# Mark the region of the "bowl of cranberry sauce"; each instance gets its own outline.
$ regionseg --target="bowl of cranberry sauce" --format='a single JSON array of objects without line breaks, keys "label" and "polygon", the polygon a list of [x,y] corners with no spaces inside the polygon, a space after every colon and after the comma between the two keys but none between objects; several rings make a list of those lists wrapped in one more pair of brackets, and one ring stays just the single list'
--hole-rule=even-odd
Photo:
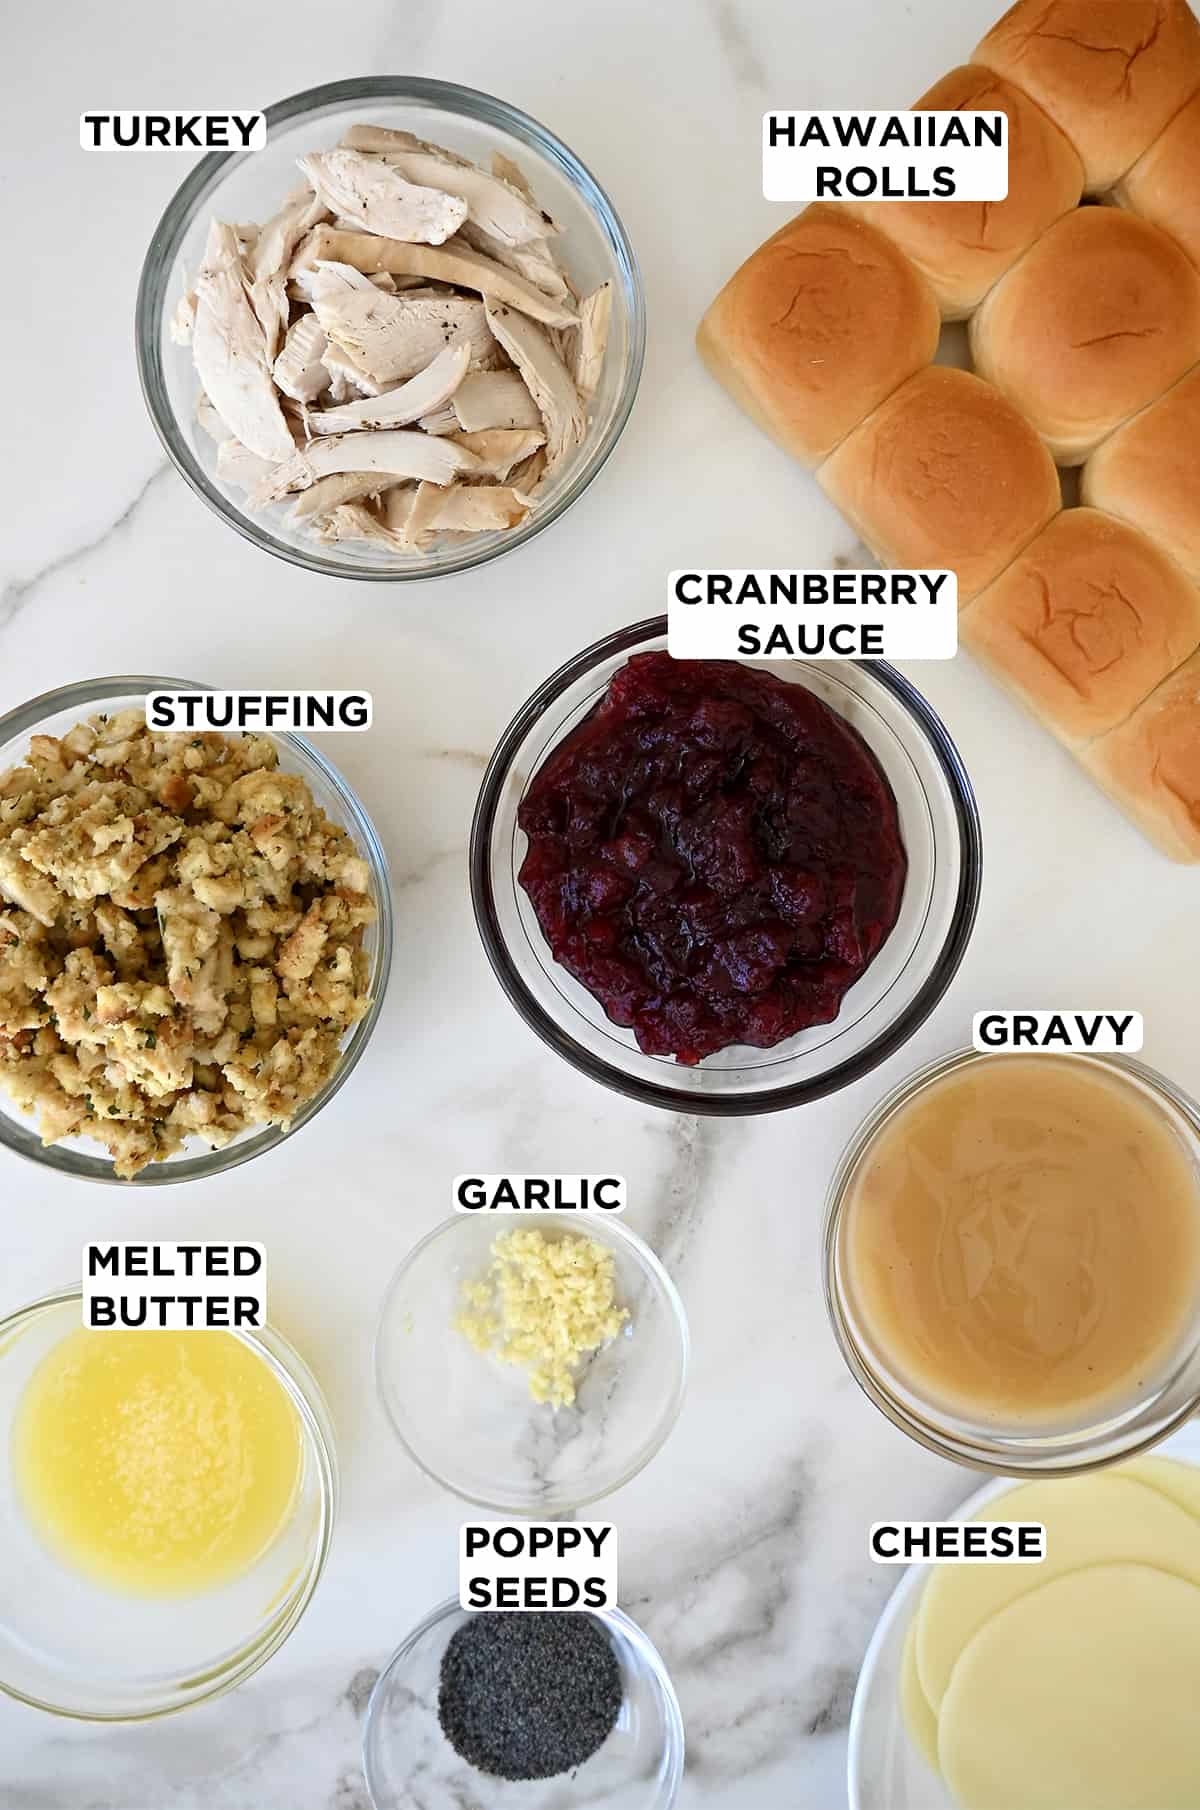
[{"label": "bowl of cranberry sauce", "polygon": [[492,968],[526,1023],[573,1065],[631,1098],[677,1111],[726,1115],[760,1113],[815,1100],[861,1077],[903,1044],[929,1015],[957,970],[973,928],[981,883],[982,849],[976,802],[958,753],[937,715],[904,677],[882,662],[778,663],[672,660],[661,616],[613,634],[570,661],[531,697],[504,734],[484,778],[472,831],[471,878],[476,918]]}]

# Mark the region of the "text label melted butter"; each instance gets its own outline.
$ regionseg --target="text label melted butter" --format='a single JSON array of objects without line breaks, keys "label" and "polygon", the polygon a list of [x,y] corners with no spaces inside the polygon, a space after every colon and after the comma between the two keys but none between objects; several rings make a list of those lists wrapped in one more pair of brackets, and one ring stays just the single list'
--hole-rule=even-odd
[{"label": "text label melted butter", "polygon": [[120,1328],[172,1330],[227,1328],[257,1330],[266,1322],[266,1281],[265,1248],[262,1244],[241,1242],[228,1244],[184,1243],[91,1243],[84,1246],[82,1267],[83,1325],[92,1330]]}]

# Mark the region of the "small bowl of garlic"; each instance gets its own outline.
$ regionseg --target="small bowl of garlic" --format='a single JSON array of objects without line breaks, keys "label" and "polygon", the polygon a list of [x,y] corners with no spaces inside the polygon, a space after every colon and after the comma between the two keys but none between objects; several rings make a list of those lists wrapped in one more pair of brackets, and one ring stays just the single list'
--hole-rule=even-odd
[{"label": "small bowl of garlic", "polygon": [[407,77],[326,84],[268,108],[266,149],[205,156],[174,195],[151,241],[138,290],[136,338],[139,372],[150,416],[175,466],[210,507],[250,541],[281,558],[328,575],[390,581],[468,570],[527,540],[557,519],[584,491],[614,449],[634,402],[644,353],[645,307],[636,260],[615,210],[589,172],[547,128],[498,99],[456,85]]},{"label": "small bowl of garlic", "polygon": [[456,1213],[423,1238],[402,1262],[385,1293],[376,1333],[374,1359],[378,1392],[388,1418],[405,1451],[428,1475],[467,1501],[507,1514],[553,1517],[601,1498],[631,1480],[660,1449],[677,1420],[685,1391],[689,1349],[686,1314],[674,1285],[652,1250],[611,1213],[478,1213]]}]

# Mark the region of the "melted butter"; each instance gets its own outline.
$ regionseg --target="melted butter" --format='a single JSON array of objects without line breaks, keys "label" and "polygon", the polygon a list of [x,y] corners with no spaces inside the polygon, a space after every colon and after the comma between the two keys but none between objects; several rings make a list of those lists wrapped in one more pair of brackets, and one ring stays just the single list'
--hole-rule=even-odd
[{"label": "melted butter", "polygon": [[14,1470],[24,1511],[46,1545],[63,1561],[104,1586],[141,1595],[189,1594],[218,1587],[249,1570],[285,1524],[297,1496],[302,1462],[301,1428],[294,1406],[261,1357],[228,1332],[94,1331],[79,1329],[50,1350],[29,1379],[14,1425]]},{"label": "melted butter", "polygon": [[1049,1427],[1089,1414],[1117,1412],[1154,1388],[1179,1350],[1200,1302],[1200,1178],[1187,1150],[1162,1111],[1127,1081],[1077,1059],[998,1057],[947,1076],[897,1115],[864,1155],[848,1195],[843,1247],[848,1292],[870,1342],[888,1368],[917,1393],[969,1419]]}]

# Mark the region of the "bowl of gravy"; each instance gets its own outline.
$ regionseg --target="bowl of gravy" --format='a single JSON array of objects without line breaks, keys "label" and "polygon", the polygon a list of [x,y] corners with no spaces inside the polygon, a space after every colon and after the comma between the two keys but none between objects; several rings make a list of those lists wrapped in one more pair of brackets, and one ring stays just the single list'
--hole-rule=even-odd
[{"label": "bowl of gravy", "polygon": [[870,1399],[912,1438],[953,1461],[1008,1475],[1067,1473],[1109,1463],[1155,1444],[1200,1407],[1200,1110],[1165,1077],[1129,1058],[1092,1055],[987,1055],[963,1050],[919,1071],[885,1100],[850,1143],[833,1181],[825,1226],[825,1292],[835,1334],[851,1371]]}]

